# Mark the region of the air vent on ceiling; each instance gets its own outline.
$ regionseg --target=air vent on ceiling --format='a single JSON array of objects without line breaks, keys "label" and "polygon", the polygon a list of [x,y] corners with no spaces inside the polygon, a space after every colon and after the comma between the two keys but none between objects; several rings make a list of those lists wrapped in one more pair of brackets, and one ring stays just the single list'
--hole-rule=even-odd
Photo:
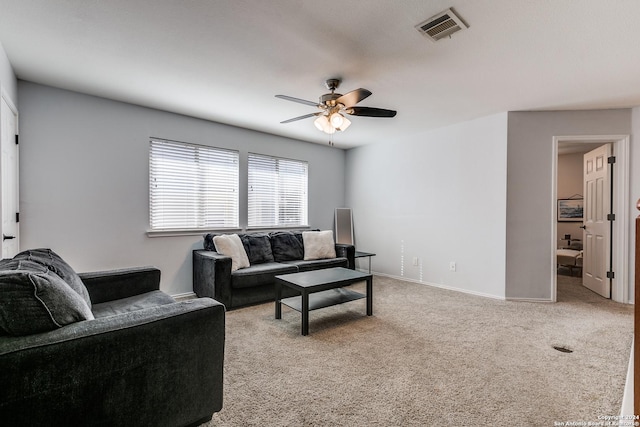
[{"label": "air vent on ceiling", "polygon": [[436,15],[417,25],[415,28],[426,37],[435,42],[456,32],[462,30],[469,28],[454,12],[451,8],[450,8]]}]

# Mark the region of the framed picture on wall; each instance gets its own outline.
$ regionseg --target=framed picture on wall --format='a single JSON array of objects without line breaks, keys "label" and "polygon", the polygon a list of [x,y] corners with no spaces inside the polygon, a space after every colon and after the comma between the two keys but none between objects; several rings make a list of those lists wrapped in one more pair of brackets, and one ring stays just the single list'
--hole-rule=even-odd
[{"label": "framed picture on wall", "polygon": [[583,221],[584,211],[584,199],[558,199],[557,204],[557,220],[563,222],[570,221],[574,221],[579,222]]}]

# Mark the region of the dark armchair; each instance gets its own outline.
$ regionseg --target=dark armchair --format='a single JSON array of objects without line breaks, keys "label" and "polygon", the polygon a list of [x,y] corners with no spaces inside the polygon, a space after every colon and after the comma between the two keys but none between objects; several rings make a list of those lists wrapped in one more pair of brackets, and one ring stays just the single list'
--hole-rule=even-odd
[{"label": "dark armchair", "polygon": [[[225,307],[209,297],[178,302],[159,290],[160,271],[153,266],[79,275],[90,296],[92,319],[74,322],[48,331],[13,337],[10,331],[0,329],[0,418],[2,424],[17,426],[66,426],[75,425],[128,426],[176,426],[197,425],[210,419],[213,413],[222,409],[222,386],[225,328]],[[0,286],[16,286],[7,278],[14,273],[0,270]],[[6,315],[8,309],[0,301],[0,316]]]}]

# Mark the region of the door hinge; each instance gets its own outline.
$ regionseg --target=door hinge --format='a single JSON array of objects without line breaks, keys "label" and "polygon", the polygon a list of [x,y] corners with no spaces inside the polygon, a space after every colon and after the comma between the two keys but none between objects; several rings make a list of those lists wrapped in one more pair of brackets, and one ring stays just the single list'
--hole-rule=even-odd
[{"label": "door hinge", "polygon": [[608,156],[608,160],[607,158],[609,164],[613,164],[616,163],[616,157],[614,156],[610,156],[609,158]]},{"label": "door hinge", "polygon": [[15,136],[15,144],[18,145],[19,143],[19,136],[17,133]]},{"label": "door hinge", "polygon": [[19,212],[16,212],[16,223],[19,223],[20,221],[20,216]]},{"label": "door hinge", "polygon": [[606,277],[609,279],[614,279],[615,277],[615,275],[613,271],[609,271],[606,273]]},{"label": "door hinge", "polygon": [[608,214],[607,216],[607,220],[610,221],[615,221],[615,214]]}]

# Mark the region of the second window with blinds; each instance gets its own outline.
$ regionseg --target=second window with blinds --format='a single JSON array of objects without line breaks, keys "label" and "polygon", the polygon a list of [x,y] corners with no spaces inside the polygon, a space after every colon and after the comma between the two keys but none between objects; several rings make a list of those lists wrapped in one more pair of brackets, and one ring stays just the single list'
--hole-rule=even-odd
[{"label": "second window with blinds", "polygon": [[248,228],[299,227],[308,226],[308,162],[275,157],[249,153],[248,158]]}]

